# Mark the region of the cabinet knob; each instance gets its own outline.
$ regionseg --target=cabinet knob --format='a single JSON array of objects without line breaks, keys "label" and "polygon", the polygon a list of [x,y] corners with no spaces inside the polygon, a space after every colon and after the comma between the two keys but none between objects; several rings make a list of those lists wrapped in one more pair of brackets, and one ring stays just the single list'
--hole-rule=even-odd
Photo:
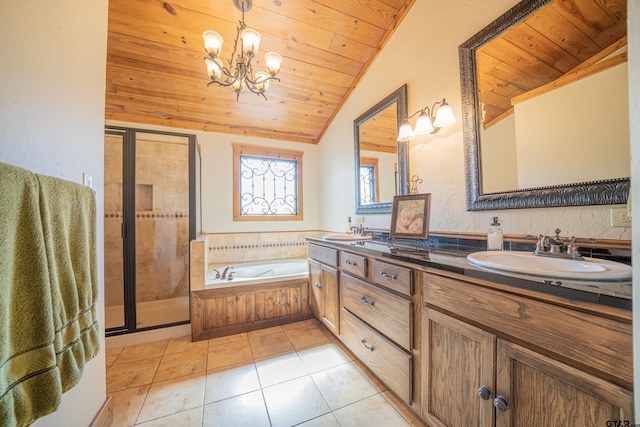
[{"label": "cabinet knob", "polygon": [[374,301],[368,301],[365,296],[362,296],[361,299],[362,302],[371,306],[372,308],[374,305]]},{"label": "cabinet knob", "polygon": [[374,347],[366,342],[366,339],[362,339],[361,342],[362,345],[366,348],[372,352],[374,351]]},{"label": "cabinet knob", "polygon": [[489,400],[492,396],[491,390],[485,385],[482,385],[477,391],[478,395],[484,400]]},{"label": "cabinet knob", "polygon": [[389,275],[385,272],[383,270],[380,274],[381,277],[388,278],[392,280],[396,280],[397,276],[395,274]]},{"label": "cabinet knob", "polygon": [[495,407],[502,412],[503,412],[507,411],[510,407],[508,401],[502,396],[500,395],[495,398],[493,402]]},{"label": "cabinet knob", "polygon": [[316,288],[321,289],[323,288],[321,287],[323,287],[321,283],[316,283],[315,286]]},{"label": "cabinet knob", "polygon": [[348,265],[356,266],[356,262],[354,261],[347,260],[344,262]]}]

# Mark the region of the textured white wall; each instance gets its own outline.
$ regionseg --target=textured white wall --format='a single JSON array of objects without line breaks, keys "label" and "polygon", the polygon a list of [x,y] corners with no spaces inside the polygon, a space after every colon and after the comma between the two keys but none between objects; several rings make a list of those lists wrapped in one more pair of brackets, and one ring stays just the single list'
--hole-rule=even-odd
[{"label": "textured white wall", "polygon": [[[441,2],[416,1],[412,8],[331,125],[319,145],[320,170],[324,171],[321,190],[322,228],[329,230],[341,230],[347,216],[354,216],[354,189],[344,185],[353,180],[352,121],[378,101],[404,83],[408,84],[409,114],[444,97],[452,107],[457,117],[461,118],[461,104],[458,57],[458,46],[518,2],[514,0],[451,0],[443,7]],[[419,137],[411,142],[411,167],[425,182],[419,186],[419,192],[432,192],[431,231],[486,232],[491,216],[497,215],[502,219],[504,232],[510,234],[530,234],[549,233],[558,226],[564,233],[584,237],[631,239],[631,233],[629,228],[614,228],[610,226],[609,206],[554,208],[466,212],[462,125],[460,120],[453,126],[442,129],[438,134]],[[390,215],[371,215],[366,218],[366,225],[389,227]]]},{"label": "textured white wall", "polygon": [[[0,161],[16,165],[38,173],[54,176],[81,183],[82,172],[91,173],[97,194],[97,209],[98,219],[103,217],[103,138],[108,0],[58,0],[51,2],[36,0],[26,2],[19,0],[3,0],[0,20]],[[81,382],[65,394],[58,411],[35,422],[33,426],[87,426],[106,398],[104,343],[102,338],[102,352],[86,365]],[[97,232],[99,287],[100,296],[97,305],[97,314],[102,330],[104,324],[103,277],[103,224],[99,219]]]},{"label": "textured white wall", "polygon": [[[630,90],[629,97],[631,148],[631,179],[633,191],[632,202],[633,214],[632,218],[633,224],[633,235],[632,239],[633,253],[633,273],[634,279],[633,288],[633,309],[634,313],[640,313],[640,280],[636,279],[640,276],[640,160],[640,0],[629,0],[628,5],[628,29],[629,51],[629,86]],[[640,383],[640,316],[634,315],[633,321],[634,325],[634,367],[635,405],[636,423],[640,412],[640,395],[637,391]]]}]

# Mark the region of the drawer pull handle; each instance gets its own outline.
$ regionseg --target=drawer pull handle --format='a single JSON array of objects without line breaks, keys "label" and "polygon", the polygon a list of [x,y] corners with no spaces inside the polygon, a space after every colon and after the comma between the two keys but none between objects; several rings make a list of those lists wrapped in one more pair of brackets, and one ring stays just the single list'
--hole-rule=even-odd
[{"label": "drawer pull handle", "polygon": [[361,343],[364,347],[372,352],[374,351],[374,346],[371,345],[366,342],[366,339],[362,339],[361,342]]},{"label": "drawer pull handle", "polygon": [[496,408],[502,412],[503,412],[507,411],[510,407],[508,402],[503,396],[499,395],[499,396],[495,398],[493,403]]},{"label": "drawer pull handle", "polygon": [[365,296],[362,296],[361,298],[361,302],[362,302],[371,306],[372,308],[374,305],[374,301],[368,301]]},{"label": "drawer pull handle", "polygon": [[315,286],[316,288],[321,289],[323,288],[321,287],[323,287],[321,283],[316,283]]},{"label": "drawer pull handle", "polygon": [[348,265],[356,266],[356,262],[354,261],[347,260],[344,262]]},{"label": "drawer pull handle", "polygon": [[388,278],[392,280],[396,280],[397,278],[397,276],[395,274],[389,275],[385,272],[383,270],[380,274],[380,276],[385,277],[383,278]]},{"label": "drawer pull handle", "polygon": [[477,391],[479,396],[484,400],[489,400],[492,396],[492,394],[490,390],[487,386],[483,385]]}]

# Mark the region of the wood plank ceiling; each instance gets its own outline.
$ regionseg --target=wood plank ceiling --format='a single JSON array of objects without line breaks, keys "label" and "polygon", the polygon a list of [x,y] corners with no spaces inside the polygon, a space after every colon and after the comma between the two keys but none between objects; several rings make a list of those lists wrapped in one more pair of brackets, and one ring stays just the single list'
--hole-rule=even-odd
[{"label": "wood plank ceiling", "polygon": [[232,0],[109,0],[106,84],[106,119],[190,129],[249,135],[308,143],[317,143],[343,103],[412,5],[415,0],[253,0],[252,9],[245,14],[245,24],[261,33],[260,51],[254,61],[257,70],[264,69],[264,52],[275,51],[283,56],[279,82],[272,82],[267,93],[268,101],[248,91],[242,93],[237,102],[234,90],[214,85],[207,87],[209,81],[204,62],[202,31],[209,29],[219,32],[224,39],[221,57],[226,63],[231,54],[241,12],[236,9]]},{"label": "wood plank ceiling", "polygon": [[626,43],[627,0],[555,0],[542,7],[477,50],[476,57],[478,80],[479,102],[484,111],[484,126],[488,127],[510,113],[515,97],[525,98],[524,94],[574,73],[612,53]]}]

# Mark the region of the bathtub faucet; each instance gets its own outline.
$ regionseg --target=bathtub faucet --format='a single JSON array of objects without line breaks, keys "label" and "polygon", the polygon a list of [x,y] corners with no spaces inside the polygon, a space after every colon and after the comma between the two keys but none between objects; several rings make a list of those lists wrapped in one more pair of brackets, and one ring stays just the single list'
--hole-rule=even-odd
[{"label": "bathtub faucet", "polygon": [[232,273],[228,271],[231,270],[235,267],[231,266],[228,266],[224,268],[221,278],[223,280],[227,278],[227,273],[231,274]]}]

